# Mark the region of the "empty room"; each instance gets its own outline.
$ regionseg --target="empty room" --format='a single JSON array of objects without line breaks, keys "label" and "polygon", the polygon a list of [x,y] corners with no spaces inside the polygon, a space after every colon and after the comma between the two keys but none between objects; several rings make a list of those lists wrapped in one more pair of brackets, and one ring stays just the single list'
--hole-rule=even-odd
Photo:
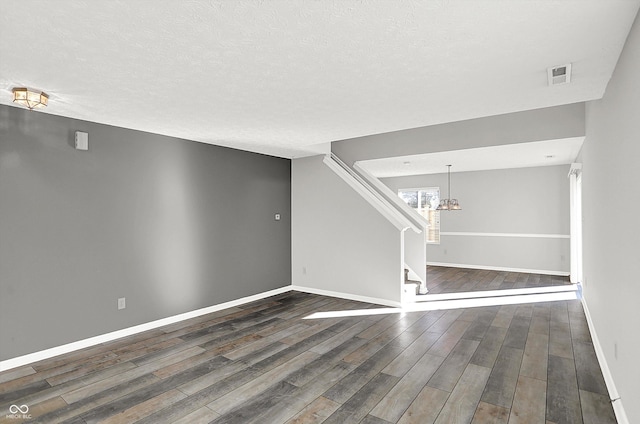
[{"label": "empty room", "polygon": [[639,223],[633,207],[640,206],[638,163],[640,159],[640,0],[596,0],[270,1],[238,0],[78,1],[3,0],[0,4],[0,423],[361,423],[366,424],[489,423],[640,423],[640,342]]}]

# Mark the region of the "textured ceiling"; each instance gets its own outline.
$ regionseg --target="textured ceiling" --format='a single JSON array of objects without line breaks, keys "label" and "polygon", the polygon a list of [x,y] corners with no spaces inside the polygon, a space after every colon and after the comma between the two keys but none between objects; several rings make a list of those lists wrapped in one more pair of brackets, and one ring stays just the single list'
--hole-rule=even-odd
[{"label": "textured ceiling", "polygon": [[[26,86],[44,90],[51,95],[49,113],[285,157],[297,157],[319,151],[332,141],[365,135],[601,98],[638,9],[640,0],[496,0],[492,1],[440,0],[370,1],[352,0],[330,1],[167,0],[105,1],[59,0],[55,1],[1,0],[0,5],[0,104],[11,104],[11,87]],[[573,64],[572,84],[548,88],[546,68],[569,62]]]}]

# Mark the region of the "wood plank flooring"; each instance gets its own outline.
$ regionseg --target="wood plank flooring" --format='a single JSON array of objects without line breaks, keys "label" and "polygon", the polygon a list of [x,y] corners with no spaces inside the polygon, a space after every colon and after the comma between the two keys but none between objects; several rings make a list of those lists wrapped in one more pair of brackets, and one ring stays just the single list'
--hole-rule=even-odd
[{"label": "wood plank flooring", "polygon": [[553,286],[570,284],[569,277],[511,272],[500,272],[489,270],[480,270],[459,268],[427,266],[427,283],[429,294],[467,292],[524,288]]},{"label": "wood plank flooring", "polygon": [[[375,310],[380,306],[298,292],[291,292],[171,325],[0,373],[0,422],[61,423],[341,423],[387,424],[392,423],[549,423],[616,423],[579,300],[436,311],[303,319],[313,313],[323,311]],[[437,293],[566,284],[566,279],[537,275],[429,267],[430,290]],[[28,405],[31,420],[17,420],[9,416],[10,405]]]}]

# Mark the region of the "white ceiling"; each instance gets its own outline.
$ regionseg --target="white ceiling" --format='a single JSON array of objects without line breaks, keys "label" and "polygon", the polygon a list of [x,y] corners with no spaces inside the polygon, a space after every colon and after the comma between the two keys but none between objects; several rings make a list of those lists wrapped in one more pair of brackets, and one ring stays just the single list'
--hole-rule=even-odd
[{"label": "white ceiling", "polygon": [[376,177],[381,178],[416,175],[446,173],[448,164],[452,164],[451,173],[460,172],[529,167],[561,165],[574,163],[584,141],[584,136],[564,139],[533,142],[451,151],[361,161],[357,163]]},{"label": "white ceiling", "polygon": [[[285,157],[297,157],[317,152],[335,140],[601,98],[639,7],[640,0],[447,0],[363,1],[151,0],[124,1],[100,0],[1,0],[0,5],[0,104],[11,104],[11,89],[19,85],[45,90],[52,98],[44,112]],[[572,62],[574,76],[570,85],[547,87],[547,67]]]}]

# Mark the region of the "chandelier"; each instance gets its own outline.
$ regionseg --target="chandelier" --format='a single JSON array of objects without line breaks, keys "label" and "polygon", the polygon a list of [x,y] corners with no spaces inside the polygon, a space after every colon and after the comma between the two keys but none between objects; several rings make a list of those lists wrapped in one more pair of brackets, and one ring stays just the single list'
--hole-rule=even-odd
[{"label": "chandelier", "polygon": [[451,198],[451,181],[450,170],[452,165],[447,165],[448,169],[448,198],[441,200],[436,210],[460,210],[462,209],[457,199]]}]

